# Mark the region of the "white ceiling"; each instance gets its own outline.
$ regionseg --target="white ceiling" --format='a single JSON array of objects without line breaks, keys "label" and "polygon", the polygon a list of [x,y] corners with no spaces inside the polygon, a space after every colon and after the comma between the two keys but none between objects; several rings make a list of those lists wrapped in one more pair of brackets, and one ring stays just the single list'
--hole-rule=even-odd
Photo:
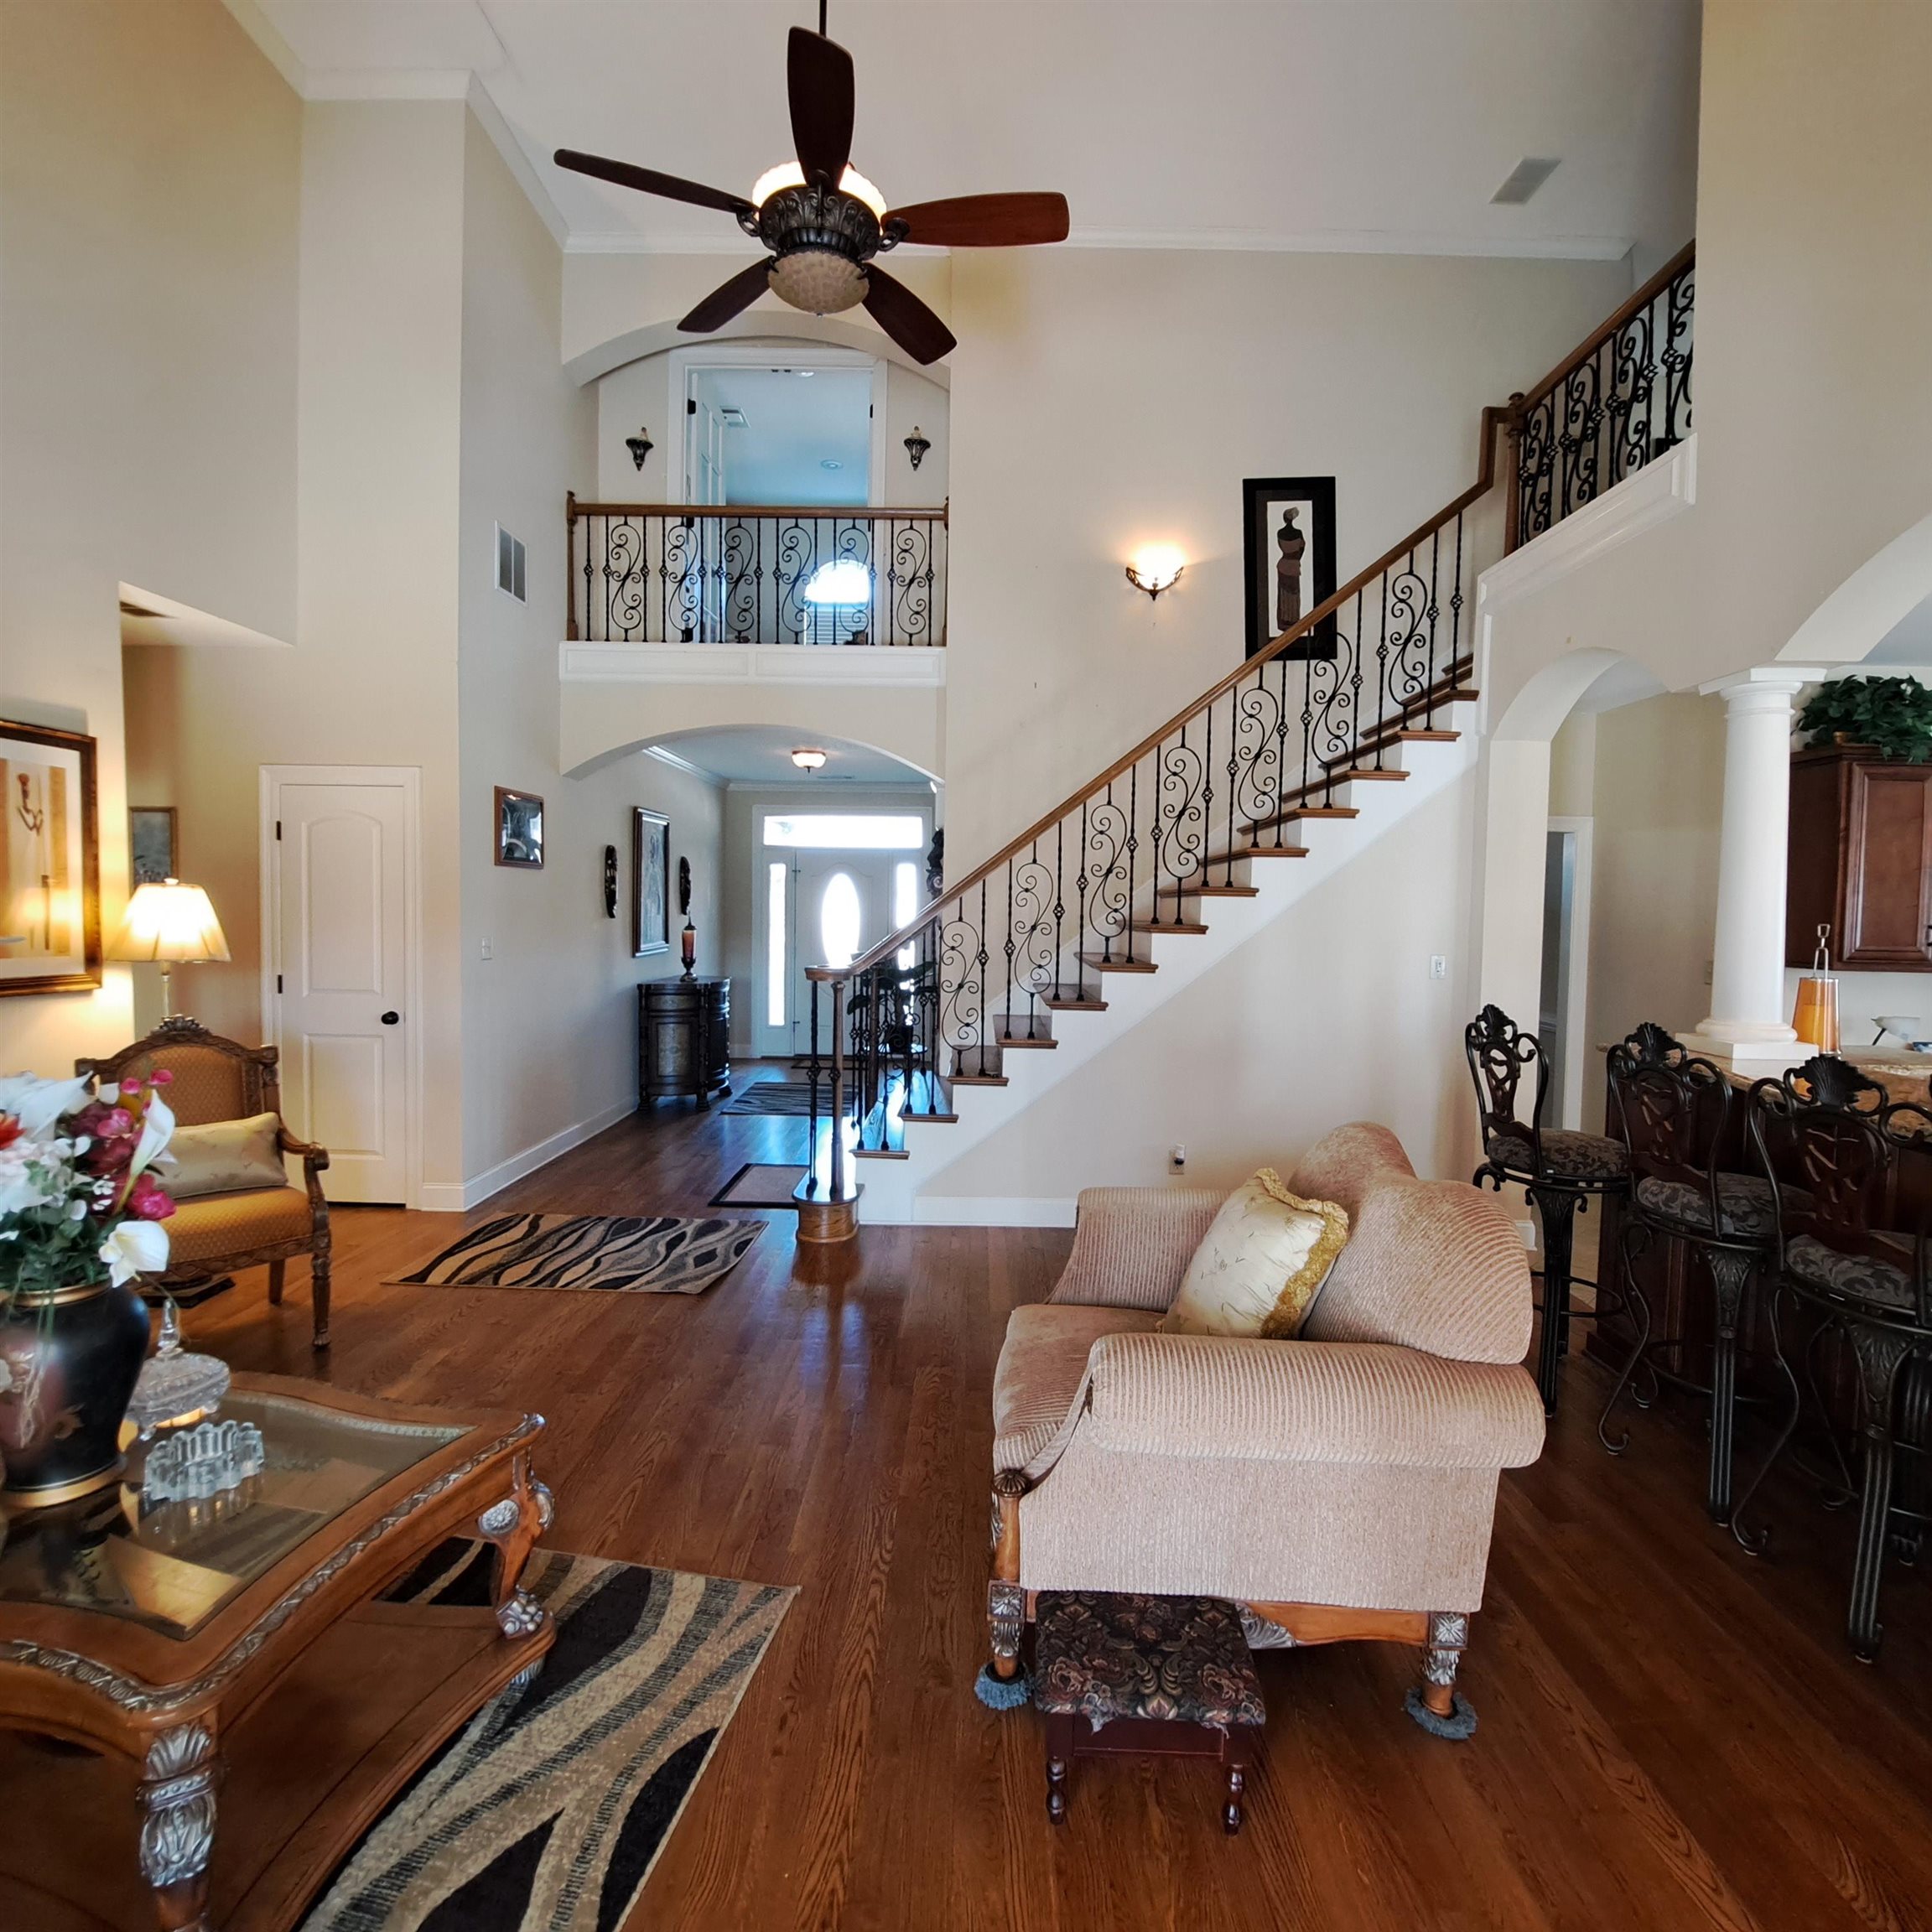
[{"label": "white ceiling", "polygon": [[723,366],[699,371],[695,378],[697,398],[719,411],[733,408],[743,413],[744,425],[726,428],[724,444],[727,504],[843,506],[865,504],[870,499],[871,370],[865,369],[776,370]]},{"label": "white ceiling", "polygon": [[[927,788],[930,782],[924,774],[885,753],[834,739],[814,737],[776,728],[752,726],[704,730],[684,734],[653,748],[723,783],[831,786],[855,782]],[[828,751],[828,762],[816,776],[802,773],[789,761],[792,749],[808,744]]]},{"label": "white ceiling", "polygon": [[[1075,242],[1115,245],[1316,248],[1617,257],[1633,245],[1673,247],[1690,234],[1696,138],[1698,0],[833,0],[829,31],[854,54],[860,101],[854,162],[897,202],[1000,190],[1060,189],[1070,198]],[[573,249],[745,248],[730,217],[630,193],[554,169],[553,149],[572,145],[743,192],[763,169],[790,156],[784,91],[786,29],[814,17],[803,0],[228,0],[229,6],[311,98],[470,95],[552,199]],[[1561,157],[1555,175],[1526,206],[1493,207],[1488,198],[1524,156]]]}]

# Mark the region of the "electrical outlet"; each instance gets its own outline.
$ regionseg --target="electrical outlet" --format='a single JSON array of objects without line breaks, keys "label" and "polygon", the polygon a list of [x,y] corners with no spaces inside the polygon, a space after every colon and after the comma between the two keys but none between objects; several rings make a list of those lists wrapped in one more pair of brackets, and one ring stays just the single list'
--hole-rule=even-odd
[{"label": "electrical outlet", "polygon": [[1186,1169],[1187,1152],[1184,1145],[1176,1144],[1171,1147],[1169,1154],[1169,1171],[1174,1174],[1183,1174]]},{"label": "electrical outlet", "polygon": [[480,958],[486,961],[493,958],[492,943],[489,937],[482,937],[480,942]]},{"label": "electrical outlet", "polygon": [[1714,960],[1707,959],[1705,965],[1703,974],[1703,984],[1707,987],[1712,986],[1714,976]]},{"label": "electrical outlet", "polygon": [[1433,980],[1445,980],[1448,974],[1448,963],[1446,956],[1432,955],[1429,962],[1429,976]]}]

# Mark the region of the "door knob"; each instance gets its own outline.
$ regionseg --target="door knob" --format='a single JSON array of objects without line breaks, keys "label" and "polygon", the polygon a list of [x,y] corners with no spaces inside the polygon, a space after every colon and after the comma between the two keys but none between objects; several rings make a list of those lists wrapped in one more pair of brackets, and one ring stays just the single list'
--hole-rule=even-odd
[{"label": "door knob", "polygon": [[394,1026],[399,1023],[400,1015],[395,1010],[392,1010],[383,1013],[381,1016],[381,1023],[386,1026]]}]

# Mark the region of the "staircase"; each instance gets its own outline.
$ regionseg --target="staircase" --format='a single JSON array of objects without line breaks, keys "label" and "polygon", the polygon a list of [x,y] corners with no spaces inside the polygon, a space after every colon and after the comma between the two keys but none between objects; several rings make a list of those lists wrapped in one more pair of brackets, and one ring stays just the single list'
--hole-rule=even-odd
[{"label": "staircase", "polygon": [[1462,773],[1474,757],[1473,605],[1477,579],[1529,531],[1540,531],[1680,440],[1689,427],[1690,251],[1685,250],[1534,389],[1484,413],[1476,482],[1374,564],[847,969],[811,968],[813,1077],[826,1103],[801,1202],[856,1204],[860,1221],[911,1223],[934,1176],[1163,1005]]}]

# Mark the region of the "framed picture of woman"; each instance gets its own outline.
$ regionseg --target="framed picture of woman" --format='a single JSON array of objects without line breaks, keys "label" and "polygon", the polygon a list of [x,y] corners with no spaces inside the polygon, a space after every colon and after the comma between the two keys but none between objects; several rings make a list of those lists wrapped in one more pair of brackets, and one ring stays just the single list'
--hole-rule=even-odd
[{"label": "framed picture of woman", "polygon": [[[1336,480],[1332,477],[1250,479],[1244,481],[1246,655],[1251,657],[1334,595],[1336,588],[1335,507]],[[1332,618],[1285,651],[1288,656],[1333,658],[1337,647]]]}]

